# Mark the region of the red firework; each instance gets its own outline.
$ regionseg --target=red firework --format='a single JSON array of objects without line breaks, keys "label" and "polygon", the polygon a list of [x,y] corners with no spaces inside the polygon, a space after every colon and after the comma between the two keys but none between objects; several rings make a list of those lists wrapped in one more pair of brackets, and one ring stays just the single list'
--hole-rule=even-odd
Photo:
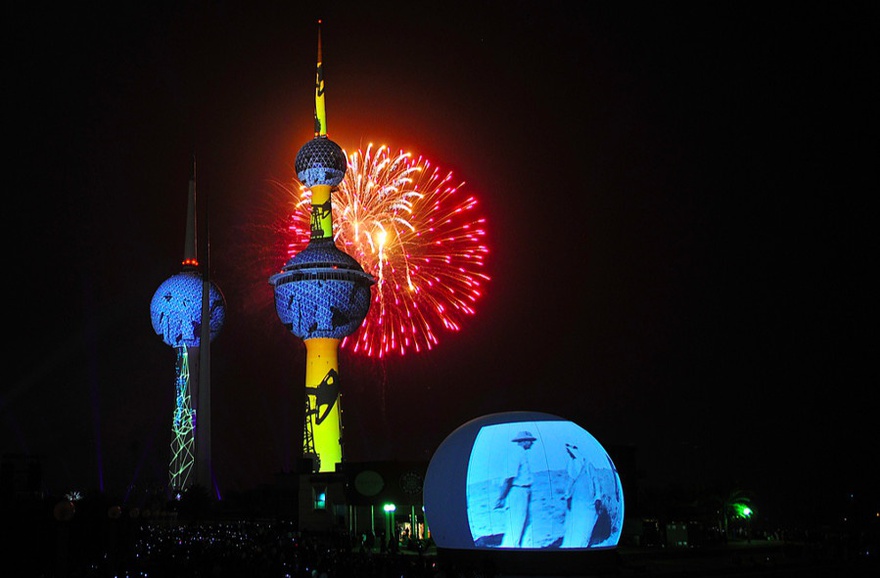
[{"label": "red firework", "polygon": [[[485,273],[486,241],[486,219],[479,214],[477,197],[462,191],[463,183],[455,183],[451,172],[443,173],[426,159],[402,152],[392,157],[386,145],[375,149],[371,146],[348,155],[349,167],[344,179],[332,196],[334,237],[338,246],[359,261],[364,269],[377,277],[371,308],[360,330],[342,341],[342,346],[356,353],[381,358],[387,354],[428,351],[439,342],[438,330],[459,331],[464,318],[475,314],[475,307],[489,278]],[[298,200],[290,217],[288,255],[293,256],[304,248],[309,240],[310,191],[296,181]]]}]

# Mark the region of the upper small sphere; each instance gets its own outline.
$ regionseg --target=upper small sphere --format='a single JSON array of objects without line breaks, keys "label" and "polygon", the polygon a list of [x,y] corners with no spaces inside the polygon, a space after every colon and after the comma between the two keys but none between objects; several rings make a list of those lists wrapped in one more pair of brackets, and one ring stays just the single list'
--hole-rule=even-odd
[{"label": "upper small sphere", "polygon": [[324,136],[318,136],[305,144],[298,152],[295,161],[295,169],[299,180],[309,187],[320,185],[336,186],[342,182],[347,168],[347,159],[341,147],[331,140]]}]

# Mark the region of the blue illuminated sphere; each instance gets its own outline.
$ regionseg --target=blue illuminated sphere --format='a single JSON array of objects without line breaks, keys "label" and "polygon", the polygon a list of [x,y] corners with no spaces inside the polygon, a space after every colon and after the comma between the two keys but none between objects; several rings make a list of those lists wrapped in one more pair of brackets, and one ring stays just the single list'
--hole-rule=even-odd
[{"label": "blue illuminated sphere", "polygon": [[276,313],[284,325],[294,334],[302,339],[319,338],[333,338],[340,339],[356,331],[368,312],[371,300],[370,287],[375,280],[350,256],[337,248],[332,239],[312,240],[307,247],[288,261],[281,272],[270,277],[269,281],[274,287]]},{"label": "blue illuminated sphere", "polygon": [[336,186],[342,182],[347,166],[347,159],[342,149],[334,142],[330,140],[325,136],[319,136],[306,143],[298,152],[295,161],[295,169],[299,180],[309,188],[316,185],[323,185]]},{"label": "blue illuminated sphere", "polygon": [[[564,552],[595,552],[616,548],[621,535],[624,518],[624,497],[620,478],[611,457],[594,437],[576,423],[551,414],[521,411],[491,414],[469,421],[452,432],[433,454],[424,481],[425,514],[438,549],[497,551],[501,556],[520,550],[550,554]],[[545,561],[556,565],[560,559],[551,557]],[[512,478],[512,487],[505,483]]]},{"label": "blue illuminated sphere", "polygon": [[[155,292],[151,301],[150,310],[153,329],[162,338],[165,343],[173,347],[196,347],[200,346],[203,278],[197,271],[191,270],[174,275],[163,282]],[[219,332],[225,320],[226,308],[225,298],[214,283],[209,283],[209,307],[210,339],[213,340]]]}]

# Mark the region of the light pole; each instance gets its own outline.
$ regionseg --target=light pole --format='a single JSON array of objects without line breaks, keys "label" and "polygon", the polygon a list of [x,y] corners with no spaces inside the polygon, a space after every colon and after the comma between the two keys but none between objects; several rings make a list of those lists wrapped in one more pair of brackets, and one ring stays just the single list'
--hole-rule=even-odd
[{"label": "light pole", "polygon": [[393,531],[395,526],[395,516],[396,506],[392,503],[387,503],[382,506],[385,513],[385,533],[386,537],[389,541],[388,543],[390,546],[392,537],[396,540],[397,539],[396,532]]}]

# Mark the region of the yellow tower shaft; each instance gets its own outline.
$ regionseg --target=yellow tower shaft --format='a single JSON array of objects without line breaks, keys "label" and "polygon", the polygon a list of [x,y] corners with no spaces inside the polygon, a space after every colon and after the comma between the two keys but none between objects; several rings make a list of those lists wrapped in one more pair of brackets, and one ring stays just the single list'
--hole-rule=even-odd
[{"label": "yellow tower shaft", "polygon": [[318,37],[318,51],[316,73],[315,96],[315,136],[327,136],[326,112],[324,97],[324,85],[322,56],[320,26],[319,20]]},{"label": "yellow tower shaft", "polygon": [[311,202],[311,240],[326,239],[332,239],[333,233],[331,205],[331,187],[328,185],[313,185],[310,189],[312,195]]},{"label": "yellow tower shaft", "polygon": [[341,394],[338,381],[338,348],[341,340],[333,338],[312,338],[304,340],[306,348],[306,374],[305,378],[306,392],[311,410],[306,417],[313,432],[315,449],[320,461],[320,472],[334,472],[337,463],[342,463]]}]

